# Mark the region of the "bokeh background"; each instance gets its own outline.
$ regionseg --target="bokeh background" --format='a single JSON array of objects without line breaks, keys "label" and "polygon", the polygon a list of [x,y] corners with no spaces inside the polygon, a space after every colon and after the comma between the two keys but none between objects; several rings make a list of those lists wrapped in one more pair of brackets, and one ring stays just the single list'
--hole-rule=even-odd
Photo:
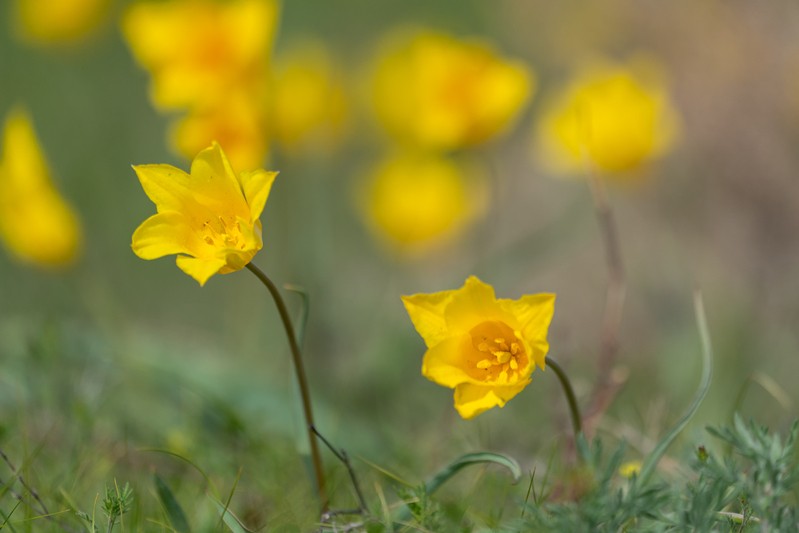
[{"label": "bokeh background", "polygon": [[[333,139],[291,149],[272,141],[263,168],[280,171],[262,219],[265,245],[253,261],[278,281],[302,285],[311,297],[304,350],[320,430],[354,457],[371,493],[382,486],[392,499],[391,484],[371,463],[414,483],[459,454],[484,448],[510,454],[528,470],[546,463],[569,432],[568,412],[553,375],[535,372],[533,384],[511,402],[472,421],[461,421],[452,407],[452,393],[419,375],[423,347],[400,302],[399,295],[458,288],[471,273],[494,285],[499,297],[514,298],[533,292],[555,292],[558,299],[550,334],[551,354],[567,368],[582,399],[587,399],[594,384],[609,274],[591,192],[584,175],[559,176],[543,165],[533,141],[542,114],[582,64],[597,57],[622,62],[643,55],[656,63],[681,124],[668,152],[618,178],[601,173],[617,225],[627,287],[616,364],[628,372],[626,382],[597,429],[605,438],[630,440],[632,457],[647,451],[689,402],[698,381],[700,345],[692,307],[692,290],[703,291],[716,357],[716,372],[708,399],[673,453],[704,439],[703,425],[726,422],[735,410],[780,430],[796,417],[799,325],[799,11],[792,2],[601,2],[504,0],[381,3],[350,0],[339,2],[283,2],[268,66],[275,71],[288,52],[310,39],[325,51],[345,103]],[[111,2],[95,29],[77,43],[42,43],[26,38],[10,1],[0,6],[0,116],[21,105],[28,110],[58,189],[79,214],[84,234],[82,251],[70,267],[50,269],[18,261],[8,248],[0,256],[0,444],[56,510],[73,506],[89,511],[105,485],[128,481],[136,488],[138,520],[153,506],[152,471],[165,475],[187,501],[199,497],[198,476],[185,463],[147,448],[167,449],[192,459],[226,490],[242,475],[232,506],[250,526],[308,526],[311,491],[295,448],[304,446],[296,391],[285,339],[273,303],[248,271],[213,277],[203,288],[176,268],[171,257],[145,263],[130,251],[131,233],[153,210],[130,165],[167,162],[187,170],[190,160],[172,151],[165,137],[178,112],[158,110],[149,100],[150,75],[134,59],[119,27],[130,2]],[[480,212],[447,241],[410,254],[378,236],[363,212],[369,173],[395,145],[375,117],[369,79],[387,38],[415,27],[490,43],[496,56],[523,63],[536,80],[529,99],[504,131],[477,146],[454,150],[452,157],[480,170]],[[476,479],[441,496],[478,500]],[[346,503],[352,496],[339,465],[327,455],[331,470]],[[489,523],[497,507],[475,505],[472,511]],[[15,500],[0,490],[0,505],[7,513]],[[200,517],[205,506],[183,502]],[[0,481],[11,476],[0,464]]]}]

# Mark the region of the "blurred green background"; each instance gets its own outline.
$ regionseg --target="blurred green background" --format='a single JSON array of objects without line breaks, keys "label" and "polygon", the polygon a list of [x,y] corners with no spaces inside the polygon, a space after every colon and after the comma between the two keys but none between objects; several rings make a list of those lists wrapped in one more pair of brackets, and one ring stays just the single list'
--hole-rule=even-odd
[{"label": "blurred green background", "polygon": [[[347,83],[351,114],[348,139],[332,154],[290,155],[274,149],[265,168],[281,170],[263,216],[265,247],[253,261],[278,281],[300,284],[311,294],[305,353],[320,431],[352,454],[416,482],[458,454],[483,448],[511,454],[528,470],[545,463],[569,430],[567,409],[553,376],[536,372],[533,384],[505,407],[462,422],[452,407],[452,393],[419,375],[424,346],[404,312],[399,295],[458,288],[471,273],[494,285],[500,298],[538,292],[558,293],[549,351],[569,370],[581,399],[593,388],[608,278],[605,255],[589,188],[583,180],[550,177],[531,154],[531,132],[542,107],[584,59],[598,55],[622,60],[643,51],[660,61],[683,124],[678,145],[629,184],[608,183],[626,271],[627,292],[617,363],[629,370],[629,379],[599,427],[599,435],[630,440],[633,450],[646,451],[688,404],[698,381],[700,348],[690,296],[696,287],[703,292],[716,354],[716,372],[708,400],[680,442],[684,448],[704,438],[703,425],[727,421],[734,410],[781,430],[796,416],[799,337],[799,52],[796,38],[799,10],[792,2],[558,2],[519,0],[379,3],[349,0],[338,2],[284,2],[273,56],[307,35],[325,43]],[[192,459],[229,491],[241,467],[241,486],[231,505],[252,525],[306,524],[310,487],[294,448],[305,446],[287,345],[273,304],[255,278],[245,271],[212,278],[203,289],[176,268],[172,257],[144,263],[130,251],[131,233],[154,209],[129,166],[144,163],[190,164],[170,152],[163,139],[171,116],[158,113],[148,101],[148,74],[135,64],[118,28],[125,2],[116,2],[99,32],[77,47],[37,47],[18,40],[9,1],[0,10],[0,115],[21,104],[29,110],[58,187],[81,215],[86,243],[78,263],[64,272],[42,271],[0,254],[0,445],[56,508],[67,507],[67,493],[77,508],[91,509],[97,493],[114,479],[135,485],[141,507],[151,498],[150,472],[181,472],[170,481],[195,496],[199,478],[182,462],[144,448],[167,448]],[[360,219],[355,193],[365,170],[386,150],[363,93],[364,79],[383,35],[408,24],[491,41],[501,56],[525,61],[537,75],[537,92],[511,131],[468,154],[490,170],[489,210],[457,242],[412,259],[397,256],[375,241]],[[327,454],[345,504],[352,497],[339,464]],[[367,478],[388,482],[361,460],[355,463]],[[0,506],[7,511],[15,501],[0,491]],[[11,476],[0,464],[0,482]]]}]

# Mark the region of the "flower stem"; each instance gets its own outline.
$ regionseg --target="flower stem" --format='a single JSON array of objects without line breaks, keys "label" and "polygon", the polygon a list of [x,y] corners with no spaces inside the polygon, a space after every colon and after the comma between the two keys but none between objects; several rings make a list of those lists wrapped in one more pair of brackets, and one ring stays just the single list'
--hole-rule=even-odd
[{"label": "flower stem", "polygon": [[325,478],[319,449],[314,430],[314,421],[312,411],[309,388],[299,346],[287,307],[277,287],[266,274],[252,263],[248,263],[246,267],[263,283],[271,294],[283,323],[290,347],[294,367],[300,391],[305,422],[319,497],[322,503],[323,511],[327,510],[328,502],[325,487]]},{"label": "flower stem", "polygon": [[566,396],[570,411],[575,437],[576,439],[582,431],[582,420],[574,391],[569,379],[561,366],[556,361],[549,357],[546,357],[546,366],[552,368],[559,380]]}]

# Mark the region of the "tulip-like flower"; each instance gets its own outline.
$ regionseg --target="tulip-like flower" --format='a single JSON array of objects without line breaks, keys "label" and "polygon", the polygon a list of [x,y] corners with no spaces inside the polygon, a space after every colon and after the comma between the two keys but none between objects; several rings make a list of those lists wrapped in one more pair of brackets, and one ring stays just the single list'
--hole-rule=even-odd
[{"label": "tulip-like flower", "polygon": [[38,142],[30,119],[26,113],[16,109],[8,116],[4,129],[2,155],[0,162],[0,239],[13,254],[21,260],[44,267],[63,267],[73,262],[81,247],[82,236],[80,223],[74,210],[61,196],[54,186],[47,163]]},{"label": "tulip-like flower", "polygon": [[455,149],[473,146],[489,140],[510,126],[532,94],[534,83],[533,74],[524,64],[499,57],[489,45],[479,41],[461,41],[446,35],[430,32],[421,32],[389,48],[379,60],[373,78],[373,96],[376,113],[384,126],[399,141],[429,149]]},{"label": "tulip-like flower", "polygon": [[24,39],[40,45],[57,45],[69,43],[76,43],[91,34],[102,22],[110,7],[110,0],[16,0],[16,16],[19,29]]},{"label": "tulip-like flower", "polygon": [[245,90],[230,91],[225,99],[213,105],[191,110],[188,114],[174,122],[170,134],[170,143],[175,152],[189,159],[206,147],[214,140],[225,146],[226,154],[234,168],[258,168],[263,164],[268,152],[267,127],[263,102]]},{"label": "tulip-like flower", "polygon": [[137,61],[152,74],[152,99],[161,108],[180,108],[202,106],[219,101],[232,88],[250,84],[262,77],[276,27],[277,3],[272,0],[233,0],[226,2],[207,0],[173,0],[175,1],[138,3],[131,6],[125,14],[122,26],[125,37]]},{"label": "tulip-like flower", "polygon": [[275,64],[271,114],[272,134],[285,150],[293,153],[305,151],[325,151],[336,147],[344,136],[348,115],[348,105],[341,73],[321,42],[307,41],[293,47],[279,57]]},{"label": "tulip-like flower", "polygon": [[616,173],[632,170],[649,160],[662,155],[673,145],[678,129],[679,117],[670,100],[663,84],[655,74],[657,69],[649,65],[636,64],[630,67],[619,65],[592,65],[579,74],[571,84],[544,112],[537,134],[539,152],[546,164],[554,171],[568,173],[582,169],[586,158],[601,170]]},{"label": "tulip-like flower", "polygon": [[386,242],[389,246],[406,255],[423,253],[456,237],[484,210],[487,193],[479,175],[472,175],[454,161],[447,158],[428,154],[405,153],[389,157],[375,168],[364,187],[361,201],[364,218],[376,237]]},{"label": "tulip-like flower", "polygon": [[526,295],[517,300],[497,299],[493,288],[471,275],[461,289],[401,297],[406,309],[417,331],[428,347],[423,360],[422,375],[443,386],[454,388],[454,406],[463,418],[468,419],[496,406],[502,407],[529,384],[535,367],[545,369],[545,358],[548,351],[547,333],[554,311],[555,294],[542,294]]},{"label": "tulip-like flower", "polygon": [[203,285],[212,275],[229,273],[244,268],[263,246],[260,217],[277,173],[261,170],[235,173],[223,151],[216,142],[210,147],[200,152],[192,162],[190,174],[167,164],[137,165],[133,167],[147,196],[155,203],[158,212],[143,222],[133,234],[132,249],[140,258],[149,260],[172,254],[179,254],[176,261],[179,268]]}]

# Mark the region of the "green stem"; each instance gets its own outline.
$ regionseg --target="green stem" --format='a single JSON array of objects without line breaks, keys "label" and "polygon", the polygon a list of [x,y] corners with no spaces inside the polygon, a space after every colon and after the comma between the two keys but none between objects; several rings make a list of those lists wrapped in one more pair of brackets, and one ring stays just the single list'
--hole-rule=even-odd
[{"label": "green stem", "polygon": [[567,399],[570,411],[575,436],[575,440],[582,432],[582,420],[574,391],[569,379],[561,366],[556,361],[549,357],[546,357],[546,366],[550,368],[554,371],[560,382]]},{"label": "green stem", "polygon": [[294,367],[300,391],[305,422],[309,442],[312,461],[316,479],[318,493],[322,503],[323,511],[327,509],[328,503],[325,487],[325,478],[321,458],[317,441],[313,431],[314,425],[309,388],[299,346],[287,307],[277,287],[266,274],[253,264],[249,263],[245,266],[263,283],[271,294],[283,323],[290,347]]}]

